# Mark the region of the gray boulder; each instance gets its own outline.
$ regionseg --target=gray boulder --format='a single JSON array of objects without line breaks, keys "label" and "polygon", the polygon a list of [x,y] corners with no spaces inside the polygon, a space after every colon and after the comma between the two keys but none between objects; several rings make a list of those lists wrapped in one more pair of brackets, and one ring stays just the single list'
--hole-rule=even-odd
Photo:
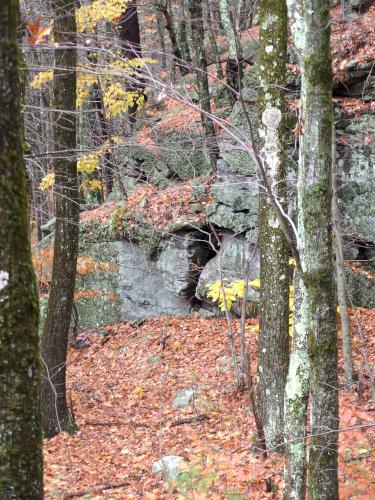
[{"label": "gray boulder", "polygon": [[[196,297],[202,300],[207,300],[208,285],[215,283],[220,277],[220,269],[224,279],[227,279],[228,283],[232,282],[238,279],[243,279],[247,262],[251,260],[249,273],[250,281],[259,277],[260,260],[258,251],[255,247],[255,243],[248,241],[245,237],[235,236],[230,233],[223,234],[221,245],[217,255],[208,262],[200,275],[196,291]],[[247,300],[251,302],[257,302],[259,294],[257,290],[249,288]]]},{"label": "gray boulder", "polygon": [[338,121],[338,160],[339,176],[341,173],[341,187],[339,191],[339,202],[344,224],[345,233],[355,238],[375,243],[375,191],[374,186],[375,164],[375,144],[373,139],[375,131],[375,114],[365,114],[358,117]]},{"label": "gray boulder", "polygon": [[165,245],[156,262],[156,267],[160,270],[166,288],[178,296],[188,298],[194,295],[195,288],[199,275],[201,267],[206,263],[209,258],[211,251],[208,245],[205,241],[205,235],[197,231],[188,231],[186,232],[179,232],[172,235]]},{"label": "gray boulder", "polygon": [[166,456],[155,462],[152,467],[152,472],[155,474],[161,474],[167,479],[172,480],[176,480],[181,473],[181,469],[185,462],[181,456],[172,455],[170,456]]},{"label": "gray boulder", "polygon": [[195,389],[184,389],[186,390],[181,390],[177,392],[173,402],[173,408],[177,409],[180,408],[185,408],[189,407],[192,402],[193,402],[197,395],[197,390]]},{"label": "gray boulder", "polygon": [[238,166],[235,162],[235,154],[233,151],[231,163],[221,160],[218,161],[217,168],[217,179],[211,190],[213,203],[207,206],[206,210],[209,221],[216,226],[238,233],[251,229],[257,228],[258,224],[258,207],[259,203],[258,198],[258,185],[254,169],[246,175],[240,172],[243,168],[244,163],[240,158]]}]

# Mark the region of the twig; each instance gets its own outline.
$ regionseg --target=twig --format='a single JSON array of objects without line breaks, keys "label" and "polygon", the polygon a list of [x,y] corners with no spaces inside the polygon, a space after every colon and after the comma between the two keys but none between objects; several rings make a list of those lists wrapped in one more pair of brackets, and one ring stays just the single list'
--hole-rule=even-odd
[{"label": "twig", "polygon": [[137,423],[133,421],[125,422],[127,421],[94,421],[86,420],[84,425],[95,426],[129,426],[140,427],[149,428],[150,426],[146,424],[142,423]]},{"label": "twig", "polygon": [[98,487],[84,490],[80,490],[76,492],[68,493],[63,495],[63,500],[68,500],[75,497],[81,497],[85,495],[92,494],[100,493],[106,490],[119,488],[127,486],[131,486],[129,482],[121,482],[117,483],[108,483]]},{"label": "twig", "polygon": [[191,417],[180,419],[177,420],[171,424],[171,427],[198,422],[205,421],[203,420],[208,420],[209,418],[207,414],[199,414],[199,415]]}]

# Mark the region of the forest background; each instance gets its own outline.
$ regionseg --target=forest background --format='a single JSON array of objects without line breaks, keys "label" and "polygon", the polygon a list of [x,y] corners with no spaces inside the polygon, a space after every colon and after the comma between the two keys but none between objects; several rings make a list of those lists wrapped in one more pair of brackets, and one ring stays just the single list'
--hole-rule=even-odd
[{"label": "forest background", "polygon": [[[373,286],[373,213],[374,43],[375,8],[371,2],[314,2],[312,13],[299,11],[300,3],[288,1],[289,29],[285,2],[159,1],[138,3],[116,0],[75,3],[57,0],[50,5],[31,1],[22,3],[18,34],[21,41],[27,183],[30,207],[28,217],[41,311],[40,329],[42,356],[41,403],[45,456],[45,489],[47,498],[97,497],[102,498],[279,498],[305,498],[337,498],[349,498],[371,498],[373,486],[373,397],[374,393]],[[337,315],[340,319],[338,366],[336,357]],[[35,481],[40,483],[41,467],[36,463]]]}]

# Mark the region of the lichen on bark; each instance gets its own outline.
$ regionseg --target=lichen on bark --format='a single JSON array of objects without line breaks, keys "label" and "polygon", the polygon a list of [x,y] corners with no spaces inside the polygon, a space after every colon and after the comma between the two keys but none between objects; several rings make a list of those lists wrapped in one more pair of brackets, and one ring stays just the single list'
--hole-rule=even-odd
[{"label": "lichen on bark", "polygon": [[[258,381],[260,405],[267,448],[277,447],[280,452],[283,441],[284,405],[284,390],[288,367],[289,349],[288,317],[289,309],[288,268],[288,247],[276,214],[264,189],[260,189],[260,199],[259,244],[261,264],[261,293]],[[261,3],[259,7],[260,24],[259,91],[260,122],[259,126],[260,146],[260,156],[274,195],[286,210],[285,151],[284,95],[283,86],[286,78],[287,16],[285,0],[268,0]]]},{"label": "lichen on bark", "polygon": [[40,371],[38,328],[38,302],[28,234],[26,181],[23,156],[21,102],[20,56],[17,45],[17,28],[19,24],[18,2],[14,0],[4,0],[1,5],[0,40],[0,242],[0,497],[6,499],[43,499],[43,468],[39,389]]}]

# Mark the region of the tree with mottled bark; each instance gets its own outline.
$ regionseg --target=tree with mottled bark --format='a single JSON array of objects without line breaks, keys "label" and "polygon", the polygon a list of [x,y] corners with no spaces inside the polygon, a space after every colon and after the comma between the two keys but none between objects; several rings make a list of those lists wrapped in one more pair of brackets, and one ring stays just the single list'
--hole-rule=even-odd
[{"label": "tree with mottled bark", "polygon": [[[284,394],[289,358],[289,289],[288,266],[288,245],[274,209],[265,190],[260,189],[259,226],[260,270],[260,322],[258,380],[258,392],[264,431],[267,448],[271,449],[283,443],[284,402]],[[287,198],[285,163],[285,148],[284,94],[286,71],[287,37],[287,13],[285,0],[264,0],[259,6],[260,34],[259,67],[259,98],[260,118],[259,128],[260,144],[259,155],[268,178],[268,183],[281,206],[286,212]]]},{"label": "tree with mottled bark", "polygon": [[54,14],[55,65],[54,74],[54,106],[55,110],[54,125],[54,143],[56,155],[54,161],[56,212],[56,225],[55,229],[53,267],[47,313],[42,336],[42,357],[44,368],[42,383],[42,395],[43,427],[46,437],[51,437],[61,431],[74,432],[76,427],[67,403],[66,384],[66,366],[68,339],[73,306],[78,248],[79,224],[79,203],[76,149],[76,61],[77,63],[75,5],[69,0],[53,0]]},{"label": "tree with mottled bark", "polygon": [[190,21],[192,42],[191,44],[195,49],[193,57],[194,63],[196,70],[197,83],[200,105],[202,109],[201,118],[205,132],[207,149],[210,155],[213,170],[215,170],[219,151],[217,140],[213,123],[208,116],[212,114],[207,68],[207,56],[205,46],[205,38],[202,7],[202,0],[188,0],[188,4],[190,16]]},{"label": "tree with mottled bark", "polygon": [[38,300],[28,232],[26,176],[23,155],[23,127],[21,115],[21,102],[22,94],[20,72],[20,55],[17,45],[17,28],[20,24],[18,0],[4,0],[1,5],[0,40],[0,251],[0,498],[5,499],[43,499],[43,474],[42,435],[40,405],[40,368],[38,326]]},{"label": "tree with mottled bark", "polygon": [[[332,165],[331,148],[332,132],[332,69],[331,65],[329,0],[311,0],[306,9],[300,0],[287,0],[288,10],[294,43],[301,70],[301,112],[299,128],[300,152],[298,174],[298,245],[301,271],[299,304],[295,304],[295,329],[297,337],[293,344],[285,397],[285,420],[286,468],[284,494],[286,498],[305,499],[305,438],[308,383],[310,390],[310,434],[307,487],[309,499],[338,499],[337,452],[338,422],[337,335],[336,306],[332,246],[332,187],[331,183]],[[310,372],[305,372],[307,360]]]},{"label": "tree with mottled bark", "polygon": [[182,56],[183,60],[190,63],[192,61],[190,51],[188,40],[188,23],[186,13],[185,0],[178,0],[179,14],[179,42],[181,49]]},{"label": "tree with mottled bark", "polygon": [[174,56],[174,62],[179,68],[181,75],[186,75],[189,71],[188,67],[183,62],[183,57],[180,46],[178,40],[175,28],[173,21],[172,12],[170,3],[166,0],[156,0],[156,7],[164,17],[165,21],[165,28],[168,32],[171,43],[173,56]]},{"label": "tree with mottled bark", "polygon": [[242,76],[242,72],[240,46],[237,42],[237,36],[234,28],[232,16],[231,17],[233,4],[228,0],[220,0],[220,11],[221,17],[228,43],[227,79],[227,83],[232,91],[233,98],[237,99],[240,88]]},{"label": "tree with mottled bark", "polygon": [[337,287],[337,293],[341,323],[342,341],[344,369],[346,384],[348,388],[355,382],[355,373],[352,349],[352,338],[349,311],[349,301],[347,285],[345,274],[343,247],[343,239],[341,225],[342,218],[337,198],[337,183],[336,178],[337,174],[336,149],[336,128],[333,124],[332,137],[332,211],[334,234],[335,263]]}]

